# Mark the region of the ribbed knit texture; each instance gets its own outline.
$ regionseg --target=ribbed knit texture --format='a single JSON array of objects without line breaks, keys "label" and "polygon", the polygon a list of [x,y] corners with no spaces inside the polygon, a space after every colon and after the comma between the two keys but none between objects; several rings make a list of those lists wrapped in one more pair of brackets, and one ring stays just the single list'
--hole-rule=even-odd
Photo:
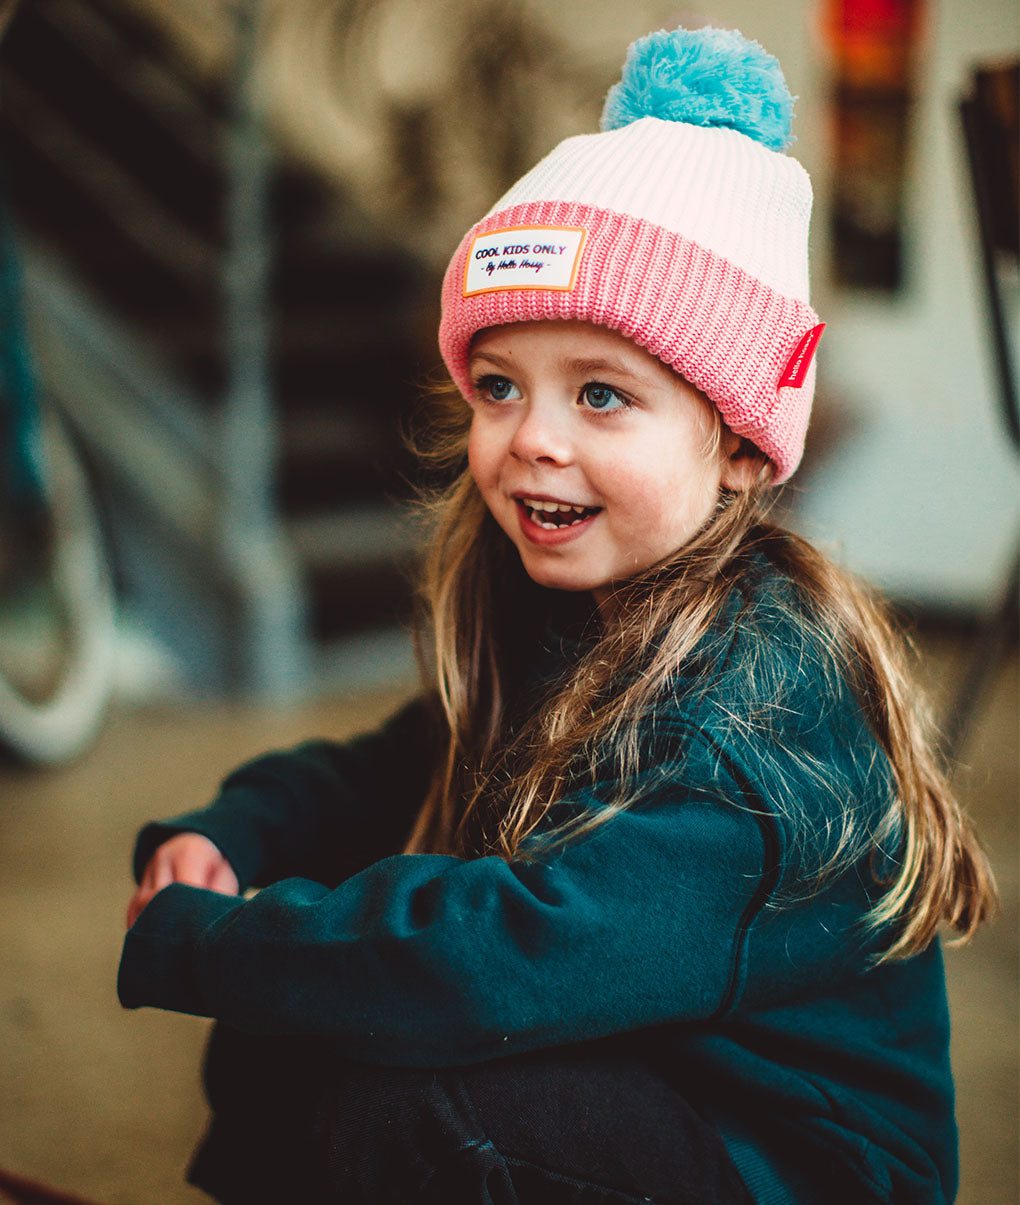
[{"label": "ribbed knit texture", "polygon": [[766,148],[734,130],[699,127],[647,117],[621,129],[566,139],[507,191],[487,216],[539,199],[581,202],[637,218],[680,234],[723,257],[779,292],[806,302],[809,298],[807,236],[812,200],[809,177],[797,160]]}]

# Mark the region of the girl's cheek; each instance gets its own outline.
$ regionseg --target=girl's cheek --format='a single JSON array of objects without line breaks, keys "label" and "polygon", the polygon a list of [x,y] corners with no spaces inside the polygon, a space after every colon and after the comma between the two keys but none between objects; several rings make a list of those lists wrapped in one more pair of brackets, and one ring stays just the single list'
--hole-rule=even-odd
[{"label": "girl's cheek", "polygon": [[469,431],[468,446],[468,467],[477,484],[479,479],[478,467],[481,457],[479,445],[481,441],[479,437],[477,416],[473,416]]},{"label": "girl's cheek", "polygon": [[468,446],[468,465],[469,471],[477,487],[484,495],[487,490],[492,487],[498,474],[498,465],[493,456],[490,442],[475,437],[473,427]]}]

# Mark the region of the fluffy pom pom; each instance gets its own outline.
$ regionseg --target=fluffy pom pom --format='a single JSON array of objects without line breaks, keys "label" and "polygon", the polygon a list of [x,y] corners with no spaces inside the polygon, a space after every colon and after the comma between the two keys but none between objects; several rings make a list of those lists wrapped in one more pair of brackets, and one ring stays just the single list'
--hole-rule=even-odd
[{"label": "fluffy pom pom", "polygon": [[653,32],[630,45],[620,81],[608,92],[600,126],[607,132],[648,116],[696,125],[732,128],[777,151],[790,146],[793,100],[777,59],[736,31],[709,27],[696,31],[681,30]]}]

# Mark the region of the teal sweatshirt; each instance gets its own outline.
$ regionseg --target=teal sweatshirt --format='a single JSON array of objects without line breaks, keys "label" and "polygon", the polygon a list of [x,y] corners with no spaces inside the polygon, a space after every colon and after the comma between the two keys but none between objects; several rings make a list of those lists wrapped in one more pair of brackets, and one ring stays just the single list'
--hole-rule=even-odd
[{"label": "teal sweatshirt", "polygon": [[[873,955],[889,935],[868,935],[859,926],[876,893],[866,844],[840,873],[819,876],[851,808],[865,834],[874,830],[891,797],[890,769],[867,723],[820,645],[792,620],[782,585],[768,576],[733,595],[718,625],[643,728],[643,772],[635,804],[581,838],[531,861],[398,854],[424,794],[441,741],[429,705],[413,702],[380,731],[343,745],[321,740],[259,758],[229,775],[212,806],[142,830],[134,856],[137,876],[158,844],[180,830],[204,833],[224,851],[243,885],[262,888],[246,899],[174,883],[154,897],[126,937],[119,975],[120,1001],[211,1017],[254,1034],[321,1036],[339,1054],[370,1063],[424,1067],[456,1066],[594,1038],[615,1041],[649,1062],[715,1122],[759,1205],[830,1205],[835,1200],[927,1205],[953,1201],[957,1184],[956,1141],[943,970],[937,942],[914,958],[873,966]],[[614,783],[581,781],[553,811],[554,818],[606,805]],[[566,639],[548,643],[535,662],[540,679],[577,651]]]}]

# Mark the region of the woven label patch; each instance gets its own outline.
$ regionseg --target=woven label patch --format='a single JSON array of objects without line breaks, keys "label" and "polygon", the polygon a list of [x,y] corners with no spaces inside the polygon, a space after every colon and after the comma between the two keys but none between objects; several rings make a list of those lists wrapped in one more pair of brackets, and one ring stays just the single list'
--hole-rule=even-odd
[{"label": "woven label patch", "polygon": [[800,388],[805,380],[826,324],[822,323],[810,329],[799,342],[785,368],[777,388],[789,387]]},{"label": "woven label patch", "polygon": [[582,228],[550,226],[528,226],[492,231],[476,236],[469,249],[464,282],[464,296],[507,289],[539,289],[567,291],[573,288],[587,233]]}]

